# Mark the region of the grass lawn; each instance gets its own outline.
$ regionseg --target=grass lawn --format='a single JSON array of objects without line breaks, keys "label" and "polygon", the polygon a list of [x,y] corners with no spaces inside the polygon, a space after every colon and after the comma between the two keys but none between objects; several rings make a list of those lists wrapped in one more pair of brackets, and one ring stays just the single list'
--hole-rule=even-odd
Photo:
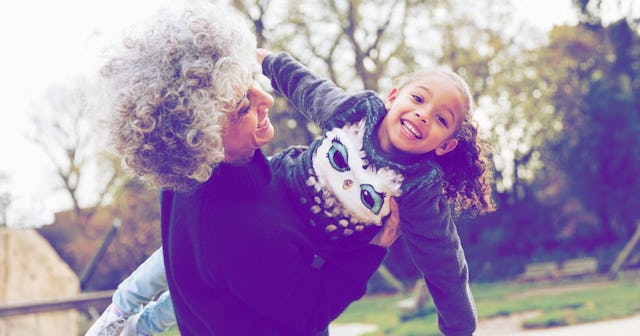
[{"label": "grass lawn", "polygon": [[[632,316],[640,313],[640,279],[631,281],[563,282],[530,284],[504,283],[471,285],[476,300],[479,318],[484,319],[531,311],[540,311],[539,315],[523,322],[524,328],[540,328],[589,322]],[[368,297],[352,304],[335,322],[340,323],[355,322],[377,324],[385,336],[436,335],[441,335],[437,329],[435,312],[432,302],[427,306],[422,316],[406,321],[401,321],[399,311],[395,304],[407,296],[396,295],[384,297]]]},{"label": "grass lawn", "polygon": [[[524,328],[540,328],[589,322],[632,316],[640,313],[640,279],[635,280],[562,282],[522,284],[515,283],[471,284],[476,301],[480,320],[484,319],[531,311],[540,311],[539,315],[523,322]],[[418,317],[403,321],[400,310],[395,305],[409,295],[389,295],[387,296],[368,296],[350,306],[335,322],[340,323],[367,323],[379,325],[379,331],[371,334],[389,336],[440,335],[437,328],[435,310],[431,301]],[[178,336],[176,329],[162,334],[164,336]]]}]

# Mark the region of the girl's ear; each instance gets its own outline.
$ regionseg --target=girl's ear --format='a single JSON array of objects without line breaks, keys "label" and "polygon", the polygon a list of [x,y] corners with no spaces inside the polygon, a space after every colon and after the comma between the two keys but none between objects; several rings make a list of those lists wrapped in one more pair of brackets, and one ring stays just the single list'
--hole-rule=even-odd
[{"label": "girl's ear", "polygon": [[439,156],[443,155],[451,151],[457,147],[458,141],[458,140],[454,138],[446,141],[441,145],[437,148],[435,149],[435,153],[438,157]]},{"label": "girl's ear", "polygon": [[388,111],[391,107],[393,102],[396,98],[398,91],[398,89],[397,88],[393,88],[389,93],[386,100],[385,101],[385,107]]}]

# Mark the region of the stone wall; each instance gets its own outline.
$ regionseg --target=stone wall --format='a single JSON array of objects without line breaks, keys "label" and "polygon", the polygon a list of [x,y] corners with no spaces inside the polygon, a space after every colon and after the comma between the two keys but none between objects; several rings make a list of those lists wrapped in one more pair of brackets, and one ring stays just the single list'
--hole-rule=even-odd
[{"label": "stone wall", "polygon": [[[74,297],[80,293],[80,287],[78,277],[58,255],[46,240],[33,229],[0,228],[0,305],[32,303]],[[78,313],[74,310],[6,317],[0,319],[0,336],[70,336],[78,335]]]}]

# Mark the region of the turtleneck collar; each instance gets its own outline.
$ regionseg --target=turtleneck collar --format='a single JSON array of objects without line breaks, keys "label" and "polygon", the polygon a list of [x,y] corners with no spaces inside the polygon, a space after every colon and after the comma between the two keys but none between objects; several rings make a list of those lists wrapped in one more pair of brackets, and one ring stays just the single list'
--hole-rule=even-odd
[{"label": "turtleneck collar", "polygon": [[272,177],[268,162],[261,150],[256,150],[251,160],[243,165],[235,165],[223,162],[215,168],[210,179],[205,183],[208,185],[217,189],[220,188],[235,193],[251,193],[261,189],[270,182]]}]

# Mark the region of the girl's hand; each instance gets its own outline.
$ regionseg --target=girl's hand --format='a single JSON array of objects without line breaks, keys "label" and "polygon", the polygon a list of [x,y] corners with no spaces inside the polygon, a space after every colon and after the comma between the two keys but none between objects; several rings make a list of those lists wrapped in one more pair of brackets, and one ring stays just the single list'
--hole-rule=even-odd
[{"label": "girl's hand", "polygon": [[370,241],[370,244],[376,245],[387,248],[390,247],[401,234],[401,231],[399,226],[400,218],[398,207],[396,202],[394,198],[390,198],[390,212],[389,216],[385,219],[382,230],[380,230],[376,236]]},{"label": "girl's hand", "polygon": [[256,57],[259,64],[261,65],[265,57],[273,53],[269,50],[261,48],[257,48]]}]

